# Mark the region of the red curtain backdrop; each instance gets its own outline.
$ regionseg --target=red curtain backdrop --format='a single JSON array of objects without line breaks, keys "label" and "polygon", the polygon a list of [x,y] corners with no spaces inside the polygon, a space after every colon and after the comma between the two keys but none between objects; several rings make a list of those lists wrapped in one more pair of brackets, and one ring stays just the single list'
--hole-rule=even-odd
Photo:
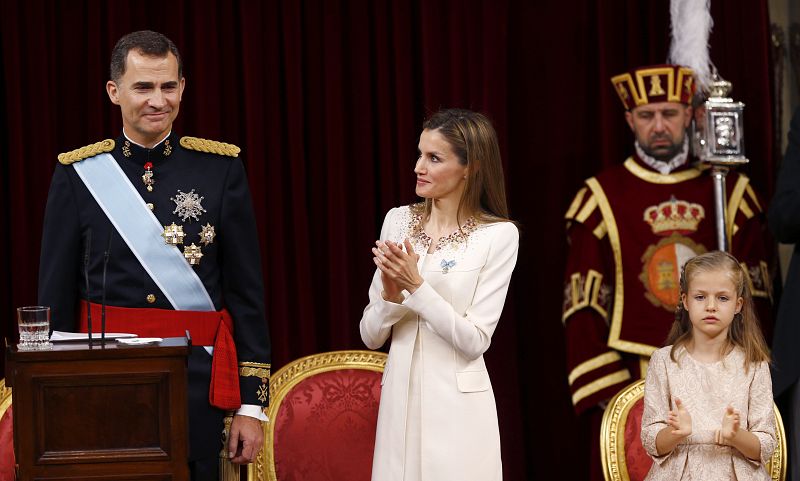
[{"label": "red curtain backdrop", "polygon": [[[35,303],[42,216],[56,154],[119,134],[122,121],[104,92],[111,48],[121,35],[137,29],[154,29],[174,39],[184,57],[187,86],[176,132],[240,144],[248,172],[259,228],[275,369],[300,356],[327,350],[362,348],[357,326],[373,269],[370,250],[388,208],[414,201],[412,172],[420,126],[427,114],[443,107],[466,107],[484,112],[495,122],[505,163],[511,212],[523,225],[520,257],[505,312],[487,356],[498,404],[506,479],[587,479],[586,456],[575,451],[575,423],[568,396],[561,322],[562,272],[565,257],[562,215],[583,179],[631,154],[633,141],[608,78],[633,66],[665,62],[669,41],[669,1],[628,0],[533,2],[507,0],[272,0],[83,1],[9,0],[0,4],[0,310],[3,336],[15,342],[14,307]],[[734,97],[747,103],[745,123],[750,174],[759,190],[771,195],[773,170],[767,0],[712,1],[711,55],[722,75],[734,83]]]}]

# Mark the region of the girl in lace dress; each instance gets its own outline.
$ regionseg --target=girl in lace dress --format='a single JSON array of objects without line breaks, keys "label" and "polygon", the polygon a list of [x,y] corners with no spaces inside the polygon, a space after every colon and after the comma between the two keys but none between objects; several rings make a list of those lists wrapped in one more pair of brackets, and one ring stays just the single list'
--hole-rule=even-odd
[{"label": "girl in lace dress", "polygon": [[695,257],[686,263],[681,274],[680,285],[681,301],[666,346],[653,354],[647,371],[641,436],[643,445],[654,461],[646,481],[675,480],[770,480],[763,465],[770,459],[776,441],[768,350],[755,315],[746,274],[736,259],[727,253],[716,251]]},{"label": "girl in lace dress", "polygon": [[483,358],[500,317],[518,253],[518,230],[508,218],[499,149],[494,129],[484,116],[470,111],[453,109],[438,112],[425,122],[419,142],[419,156],[414,170],[417,177],[416,192],[425,202],[391,209],[386,216],[379,239],[372,250],[376,269],[369,292],[369,303],[360,322],[361,338],[370,349],[378,349],[391,337],[391,345],[383,377],[372,473],[372,481],[501,481],[502,471],[497,414],[491,383]]}]

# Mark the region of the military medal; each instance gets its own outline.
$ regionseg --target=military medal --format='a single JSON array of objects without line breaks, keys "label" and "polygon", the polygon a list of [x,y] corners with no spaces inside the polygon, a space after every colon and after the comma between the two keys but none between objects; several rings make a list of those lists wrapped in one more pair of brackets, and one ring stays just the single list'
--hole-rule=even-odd
[{"label": "military medal", "polygon": [[153,177],[152,167],[153,167],[152,163],[148,161],[144,165],[144,172],[142,176],[143,183],[144,183],[148,192],[152,192],[155,181]]},{"label": "military medal", "polygon": [[202,206],[201,201],[205,198],[197,195],[193,188],[189,193],[185,193],[178,189],[178,194],[170,199],[176,203],[176,207],[173,213],[178,215],[184,222],[191,218],[195,220],[199,220],[199,216],[206,211]]},{"label": "military medal", "polygon": [[161,234],[167,244],[170,245],[176,246],[183,243],[183,241],[185,234],[183,231],[183,227],[173,223],[169,226],[164,226],[164,232]]},{"label": "military medal", "polygon": [[213,242],[215,237],[215,231],[214,227],[207,223],[205,226],[202,226],[202,230],[200,234],[200,241],[203,245],[207,246]]},{"label": "military medal", "polygon": [[184,246],[183,254],[186,260],[193,266],[199,265],[201,259],[203,255],[200,247],[193,243],[189,246]]}]

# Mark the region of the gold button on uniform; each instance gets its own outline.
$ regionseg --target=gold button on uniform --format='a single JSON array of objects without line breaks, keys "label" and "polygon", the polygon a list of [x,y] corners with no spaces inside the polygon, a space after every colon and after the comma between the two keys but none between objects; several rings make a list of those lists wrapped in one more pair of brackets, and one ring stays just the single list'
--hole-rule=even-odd
[{"label": "gold button on uniform", "polygon": [[149,209],[149,210],[153,211],[154,209],[154,204],[152,203],[148,203],[146,204]]},{"label": "gold button on uniform", "polygon": [[146,298],[146,301],[151,304],[155,302],[156,300],[156,296],[153,294],[148,294]]}]

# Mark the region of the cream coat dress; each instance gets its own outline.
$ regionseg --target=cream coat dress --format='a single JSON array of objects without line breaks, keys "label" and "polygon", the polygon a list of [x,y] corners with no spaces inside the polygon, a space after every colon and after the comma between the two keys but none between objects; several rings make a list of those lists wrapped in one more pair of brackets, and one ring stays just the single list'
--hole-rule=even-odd
[{"label": "cream coat dress", "polygon": [[[721,361],[713,363],[698,362],[681,346],[675,352],[676,363],[670,359],[670,345],[654,352],[647,371],[641,437],[643,446],[655,461],[645,481],[683,481],[688,480],[711,481],[729,480],[748,481],[770,481],[764,466],[772,454],[776,443],[770,371],[766,362],[755,364],[745,371],[743,350],[735,348]],[[725,409],[729,403],[741,412],[741,427],[755,435],[760,443],[760,460],[746,459],[736,448],[715,444],[715,431],[720,429]],[[669,453],[658,457],[655,442],[658,432],[665,427],[668,411],[675,408],[674,398],[679,398],[686,407],[692,419],[692,434]]]},{"label": "cream coat dress", "polygon": [[489,346],[503,308],[518,249],[518,230],[511,222],[477,224],[469,220],[460,231],[440,240],[434,253],[427,253],[430,240],[421,229],[419,216],[407,206],[389,210],[379,239],[400,242],[409,237],[419,258],[418,265],[424,282],[412,295],[404,291],[405,300],[399,305],[382,299],[380,271],[376,270],[369,292],[370,303],[365,309],[360,325],[361,338],[370,349],[378,349],[391,337],[391,346],[383,378],[372,474],[372,481],[498,481],[502,479],[500,444],[495,400],[483,355]]}]

